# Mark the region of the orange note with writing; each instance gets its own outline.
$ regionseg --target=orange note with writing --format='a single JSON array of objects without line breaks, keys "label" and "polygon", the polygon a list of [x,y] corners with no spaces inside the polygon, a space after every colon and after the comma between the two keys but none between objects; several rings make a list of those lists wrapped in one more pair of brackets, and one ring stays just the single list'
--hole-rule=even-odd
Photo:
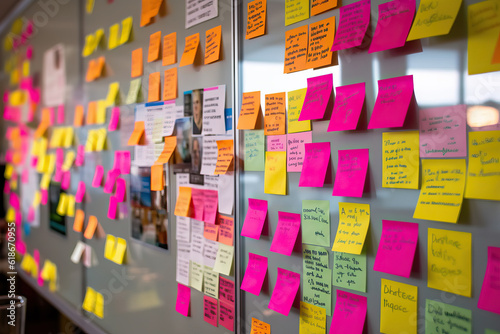
[{"label": "orange note with writing", "polygon": [[142,0],[141,15],[140,26],[142,27],[149,24],[151,22],[152,18],[158,15],[163,0]]},{"label": "orange note with writing", "polygon": [[234,221],[232,217],[224,216],[225,215],[220,215],[218,216],[219,226],[219,242],[227,245],[232,246],[233,245],[234,227]]},{"label": "orange note with writing", "polygon": [[285,103],[286,95],[285,91],[281,93],[269,94],[265,94],[265,106],[264,129],[264,135],[284,135],[286,132],[285,128],[286,112]]},{"label": "orange note with writing", "polygon": [[314,16],[334,8],[337,6],[337,0],[312,0],[311,3],[311,15]]},{"label": "orange note with writing", "polygon": [[88,104],[86,119],[86,125],[89,125],[96,124],[97,110],[97,101],[90,101]]},{"label": "orange note with writing", "polygon": [[242,130],[248,130],[255,129],[256,124],[260,110],[260,90],[255,92],[248,92],[242,94],[242,104],[238,121],[237,129]]},{"label": "orange note with writing", "polygon": [[158,60],[160,55],[161,35],[161,31],[151,34],[150,37],[149,47],[148,54],[148,62],[152,62]]},{"label": "orange note with writing", "polygon": [[308,27],[309,26],[306,25],[287,31],[285,35],[285,52],[284,69],[284,73],[290,73],[306,69],[307,58],[308,36]]},{"label": "orange note with writing", "polygon": [[177,67],[175,67],[168,70],[165,70],[164,75],[164,81],[163,100],[165,101],[172,100],[177,98],[178,74]]},{"label": "orange note with writing", "polygon": [[84,233],[84,237],[87,239],[92,239],[95,232],[97,228],[98,222],[97,218],[94,216],[90,216],[89,219],[87,226]]},{"label": "orange note with writing", "polygon": [[219,226],[214,224],[206,223],[205,221],[204,228],[204,237],[209,240],[216,241],[218,240],[219,230]]},{"label": "orange note with writing", "polygon": [[248,8],[246,38],[247,39],[258,37],[264,35],[265,31],[266,23],[266,6],[267,8],[266,0],[255,0],[250,2],[249,1],[247,8]]},{"label": "orange note with writing", "polygon": [[213,28],[206,31],[205,54],[205,65],[212,63],[220,59],[221,39],[221,25]]},{"label": "orange note with writing", "polygon": [[84,221],[85,215],[84,211],[80,209],[77,209],[76,212],[74,220],[73,230],[77,232],[82,232],[83,228]]},{"label": "orange note with writing", "polygon": [[160,72],[154,72],[156,73],[152,73],[149,75],[148,94],[148,102],[155,102],[160,100]]},{"label": "orange note with writing", "polygon": [[177,142],[177,137],[175,136],[164,137],[165,142],[164,143],[164,147],[162,152],[156,161],[155,164],[161,164],[168,163],[171,156],[176,148]]},{"label": "orange note with writing", "polygon": [[140,142],[145,130],[145,125],[144,121],[136,121],[134,127],[134,129],[128,141],[127,145],[130,146],[139,145]]},{"label": "orange note with writing", "polygon": [[214,175],[226,174],[233,160],[234,155],[233,148],[233,140],[217,140],[218,154],[217,161],[215,170]]},{"label": "orange note with writing", "polygon": [[313,23],[309,25],[308,54],[307,52],[307,68],[317,68],[332,65],[333,57],[333,52],[330,51],[333,44],[335,32],[335,15],[326,19]]},{"label": "orange note with writing", "polygon": [[137,49],[133,50],[131,56],[132,54],[131,73],[131,77],[134,78],[138,77],[143,75],[143,51],[142,47]]},{"label": "orange note with writing", "polygon": [[185,38],[185,45],[184,49],[179,66],[180,67],[193,64],[195,59],[199,44],[199,33],[197,33],[192,35]]},{"label": "orange note with writing", "polygon": [[150,189],[153,191],[159,191],[163,190],[164,186],[164,176],[163,178],[164,171],[163,164],[154,164],[151,168],[151,176]]},{"label": "orange note with writing", "polygon": [[191,198],[192,192],[192,188],[188,187],[179,187],[179,192],[176,203],[174,214],[178,216],[188,217],[190,216]]},{"label": "orange note with writing", "polygon": [[80,127],[83,125],[84,115],[84,109],[83,105],[78,105],[75,107],[74,120],[74,127]]},{"label": "orange note with writing", "polygon": [[164,36],[163,42],[163,46],[162,65],[165,66],[174,64],[177,60],[176,59],[176,42],[177,44],[176,37],[176,32],[174,32]]}]

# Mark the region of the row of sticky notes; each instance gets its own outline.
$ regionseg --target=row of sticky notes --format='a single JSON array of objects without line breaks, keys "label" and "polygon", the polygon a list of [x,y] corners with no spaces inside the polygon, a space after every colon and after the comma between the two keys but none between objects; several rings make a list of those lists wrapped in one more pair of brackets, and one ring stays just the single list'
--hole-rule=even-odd
[{"label": "row of sticky notes", "polygon": [[[169,69],[164,71],[164,79],[163,100],[172,100],[177,98],[178,90],[178,72],[176,67]],[[161,94],[161,83],[160,72],[154,72],[149,75],[148,84],[148,96],[147,98],[148,102],[156,102],[162,99]]]},{"label": "row of sticky notes", "polygon": [[73,127],[56,127],[58,128],[53,128],[50,141],[49,144],[49,148],[56,148],[61,147],[68,148],[72,145],[74,137],[74,131]]},{"label": "row of sticky notes", "polygon": [[98,129],[91,129],[88,131],[87,140],[85,146],[85,152],[99,152],[104,150],[107,136],[107,132],[105,128],[100,128]]},{"label": "row of sticky notes", "polygon": [[[84,233],[84,237],[87,239],[92,239],[97,229],[99,224],[97,218],[94,216],[90,216],[88,220],[87,226]],[[82,209],[77,209],[76,212],[74,220],[73,229],[76,232],[82,232],[84,224],[85,217],[85,213]]]},{"label": "row of sticky notes", "polygon": [[87,288],[85,296],[82,307],[86,312],[92,313],[102,319],[104,315],[104,299],[103,295],[92,288],[87,286]]},{"label": "row of sticky notes", "polygon": [[[109,29],[108,49],[113,49],[128,42],[129,41],[132,29],[133,17],[128,17],[123,19],[121,23],[121,35],[120,32],[120,23],[113,24]],[[82,54],[83,57],[87,57],[96,51],[104,36],[104,29],[99,29],[94,33],[90,34],[85,37],[85,42]]]}]

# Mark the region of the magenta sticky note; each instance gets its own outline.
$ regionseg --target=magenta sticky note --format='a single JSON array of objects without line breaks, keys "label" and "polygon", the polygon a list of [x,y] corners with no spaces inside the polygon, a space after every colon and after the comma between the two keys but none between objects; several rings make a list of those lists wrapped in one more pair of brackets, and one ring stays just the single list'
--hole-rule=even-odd
[{"label": "magenta sticky note", "polygon": [[120,178],[119,177],[116,181],[116,189],[115,196],[120,203],[124,201],[125,200],[126,190],[126,182],[124,179]]},{"label": "magenta sticky note", "polygon": [[479,298],[478,303],[478,308],[491,312],[495,313],[500,314],[500,280],[499,276],[500,270],[500,247],[494,247],[488,246],[488,260],[485,274]]},{"label": "magenta sticky note", "polygon": [[177,292],[176,307],[176,311],[186,317],[190,316],[189,315],[190,300],[191,292],[191,288],[182,284],[178,283],[177,284]]},{"label": "magenta sticky note", "polygon": [[120,173],[126,175],[130,174],[131,159],[130,152],[131,151],[122,151],[120,165]]},{"label": "magenta sticky note", "polygon": [[59,124],[63,124],[65,120],[65,116],[64,105],[59,105],[57,109],[57,123]]},{"label": "magenta sticky note", "polygon": [[31,161],[30,165],[32,168],[36,168],[36,167],[38,163],[38,157],[34,156],[32,158],[31,156]]},{"label": "magenta sticky note", "polygon": [[48,201],[48,190],[44,189],[42,189],[40,190],[41,194],[41,204],[43,205],[47,205]]},{"label": "magenta sticky note", "polygon": [[97,165],[95,169],[95,172],[94,177],[92,183],[92,187],[100,187],[102,182],[104,171],[104,169],[102,165]]},{"label": "magenta sticky note", "polygon": [[18,195],[16,193],[12,192],[9,197],[9,202],[10,206],[11,206],[16,210],[20,210],[20,203]]},{"label": "magenta sticky note", "polygon": [[286,316],[288,316],[293,303],[300,285],[300,274],[280,268],[278,266],[278,274],[275,286],[269,303],[268,308]]},{"label": "magenta sticky note", "polygon": [[40,254],[38,249],[34,249],[33,256],[33,258],[37,266],[38,268],[40,264]]},{"label": "magenta sticky note", "polygon": [[55,158],[56,156],[55,162],[55,166],[58,167],[62,167],[62,166],[64,163],[64,150],[61,148],[57,148],[56,151]]},{"label": "magenta sticky note", "polygon": [[194,188],[192,188],[191,202],[192,208],[191,212],[192,212],[191,218],[201,221],[203,220],[204,206],[204,189]]},{"label": "magenta sticky note", "polygon": [[379,16],[376,28],[368,53],[378,52],[381,51],[404,46],[410,29],[412,24],[416,8],[416,4],[415,0],[393,0],[379,5]]},{"label": "magenta sticky note", "polygon": [[467,149],[466,126],[467,124],[466,105],[451,106],[423,109],[419,110],[420,130],[419,138],[420,152],[420,157],[430,158],[463,157],[467,156]]},{"label": "magenta sticky note", "polygon": [[109,200],[108,210],[107,217],[112,220],[116,219],[117,208],[118,202],[115,196],[111,196]]},{"label": "magenta sticky note", "polygon": [[26,57],[29,61],[32,58],[33,54],[33,48],[30,44],[28,47],[27,45],[26,52]]},{"label": "magenta sticky note", "polygon": [[113,107],[110,120],[108,127],[108,131],[114,131],[117,129],[119,120],[120,118],[120,108],[118,107]]},{"label": "magenta sticky note", "polygon": [[3,94],[3,101],[6,105],[8,103],[9,99],[9,94],[10,94],[8,90],[5,90]]},{"label": "magenta sticky note", "polygon": [[230,304],[222,301],[219,301],[219,324],[225,328],[230,331],[234,331],[234,325],[235,313],[234,304]]},{"label": "magenta sticky note", "polygon": [[312,130],[307,132],[295,133],[287,135],[287,172],[301,172],[302,170],[305,153],[305,143],[312,143]]},{"label": "magenta sticky note", "polygon": [[26,253],[26,245],[23,241],[19,240],[16,240],[15,244],[16,248],[16,251],[23,255]]},{"label": "magenta sticky note", "polygon": [[265,277],[267,272],[268,264],[268,258],[263,256],[258,255],[253,253],[249,253],[249,258],[248,263],[243,280],[241,284],[241,289],[257,296],[260,294]]},{"label": "magenta sticky note", "polygon": [[333,314],[329,334],[342,334],[346,333],[355,334],[362,334],[366,317],[367,309],[367,297],[343,291],[337,289],[335,308]]},{"label": "magenta sticky note", "polygon": [[113,193],[114,188],[116,181],[116,180],[119,176],[119,170],[115,169],[112,169],[106,173],[106,178],[104,188],[104,192],[109,194]]},{"label": "magenta sticky note", "polygon": [[355,84],[337,87],[336,90],[336,96],[331,119],[327,131],[330,132],[335,131],[356,130],[365,99],[365,82]]},{"label": "magenta sticky note", "polygon": [[9,182],[5,182],[4,184],[4,188],[3,190],[4,194],[9,194],[10,192],[10,184]]},{"label": "magenta sticky note", "polygon": [[319,143],[309,143],[305,144],[305,155],[298,187],[323,187],[330,160],[331,151],[330,148],[330,142],[321,142]]},{"label": "magenta sticky note", "polygon": [[331,51],[343,50],[361,45],[370,21],[370,0],[362,0],[351,4],[340,7],[339,26],[335,35],[334,42]]},{"label": "magenta sticky note", "polygon": [[378,94],[368,127],[368,129],[396,127],[403,127],[406,116],[413,94],[414,86],[413,79],[413,75],[408,75],[399,77],[391,78],[378,81]]},{"label": "magenta sticky note", "polygon": [[382,233],[374,265],[374,270],[398,276],[409,277],[411,272],[418,239],[418,224],[406,222],[396,221],[382,220]]},{"label": "magenta sticky note", "polygon": [[301,218],[301,214],[278,211],[278,222],[277,226],[270,249],[270,251],[278,253],[289,256],[291,255],[297,238],[298,233],[300,229]]},{"label": "magenta sticky note", "polygon": [[35,209],[33,207],[29,207],[28,211],[27,220],[27,221],[31,223],[32,222],[34,221],[35,217]]},{"label": "magenta sticky note", "polygon": [[225,278],[221,276],[219,278],[219,300],[234,305],[235,301],[235,285],[234,281]]},{"label": "magenta sticky note", "polygon": [[77,148],[77,152],[75,160],[74,165],[78,167],[79,166],[83,166],[85,157],[85,146],[83,145],[79,145]]},{"label": "magenta sticky note", "polygon": [[70,171],[65,171],[67,172],[63,172],[63,175],[61,183],[61,189],[65,190],[69,189],[71,181],[71,175]]},{"label": "magenta sticky note", "polygon": [[338,150],[338,164],[334,186],[332,195],[335,196],[358,197],[362,197],[367,173],[369,158],[369,149],[354,149],[350,150]]},{"label": "magenta sticky note", "polygon": [[86,189],[86,185],[83,181],[79,181],[76,194],[75,197],[75,202],[77,203],[81,203],[83,200],[85,195]]},{"label": "magenta sticky note", "polygon": [[308,85],[306,94],[299,118],[299,121],[323,119],[332,91],[333,85],[333,76],[331,73],[325,75],[309,78],[307,79]]},{"label": "magenta sticky note", "polygon": [[271,136],[266,136],[267,138],[267,151],[286,151],[286,144],[287,136],[285,135],[275,135]]},{"label": "magenta sticky note", "polygon": [[61,167],[56,167],[55,170],[53,178],[54,183],[55,182],[62,182],[64,174],[64,172]]},{"label": "magenta sticky note", "polygon": [[216,219],[218,210],[218,192],[219,191],[215,190],[206,189],[204,192],[205,200],[204,199],[204,204],[203,221],[211,224],[215,224]]},{"label": "magenta sticky note", "polygon": [[255,239],[259,239],[261,235],[264,224],[267,214],[268,208],[268,204],[267,200],[263,200],[250,198],[248,200],[248,210],[246,214],[241,233],[241,236],[243,236]]},{"label": "magenta sticky note", "polygon": [[204,300],[203,298],[204,306],[204,321],[216,327],[218,327],[217,323],[218,319],[218,303],[217,299],[204,295]]},{"label": "magenta sticky note", "polygon": [[15,216],[15,225],[17,226],[21,226],[22,224],[22,215],[21,211],[16,211]]}]

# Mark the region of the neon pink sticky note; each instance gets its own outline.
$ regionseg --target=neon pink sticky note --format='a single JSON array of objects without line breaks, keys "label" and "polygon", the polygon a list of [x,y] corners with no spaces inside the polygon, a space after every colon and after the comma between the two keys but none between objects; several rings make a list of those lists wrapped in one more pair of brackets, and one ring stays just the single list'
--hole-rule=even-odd
[{"label": "neon pink sticky note", "polygon": [[10,206],[11,206],[16,210],[20,210],[20,203],[18,195],[16,193],[12,192],[9,197],[9,202]]},{"label": "neon pink sticky note", "polygon": [[131,162],[130,151],[122,151],[121,158],[120,169],[120,173],[123,174],[127,175],[130,174],[130,168]]},{"label": "neon pink sticky note", "polygon": [[37,279],[37,283],[41,288],[44,284],[44,280],[41,274],[41,270],[39,270],[38,273]]},{"label": "neon pink sticky note", "polygon": [[63,177],[64,173],[61,167],[56,167],[53,179],[54,182],[62,182]]},{"label": "neon pink sticky note", "polygon": [[418,239],[418,223],[413,223],[396,221],[382,220],[383,226],[382,233],[374,265],[374,270],[405,277],[409,277],[410,275],[417,243]]},{"label": "neon pink sticky note", "polygon": [[365,99],[365,82],[361,83],[344,86],[336,87],[336,96],[331,119],[327,131],[329,132],[333,131],[356,130],[359,119]]},{"label": "neon pink sticky note", "polygon": [[41,194],[41,204],[43,205],[47,205],[48,201],[48,190],[44,189],[42,189],[40,190]]},{"label": "neon pink sticky note", "polygon": [[499,276],[500,270],[500,247],[493,247],[489,246],[488,249],[488,260],[485,275],[482,286],[478,302],[478,308],[499,314],[500,314],[500,282]]},{"label": "neon pink sticky note", "polygon": [[27,220],[27,221],[31,223],[32,222],[34,221],[35,217],[35,209],[33,207],[29,207],[28,211]]},{"label": "neon pink sticky note", "polygon": [[80,203],[82,202],[85,195],[86,189],[86,185],[83,181],[79,181],[76,194],[75,197],[75,201],[76,203]]},{"label": "neon pink sticky note", "polygon": [[56,159],[55,163],[56,167],[62,167],[62,166],[64,163],[64,150],[61,148],[57,148],[56,151]]},{"label": "neon pink sticky note", "polygon": [[333,315],[329,334],[342,334],[347,333],[358,334],[362,334],[367,311],[367,299],[366,297],[343,291],[337,289],[336,299],[336,303]]},{"label": "neon pink sticky note", "polygon": [[109,200],[109,203],[107,217],[112,220],[116,219],[117,207],[118,202],[115,196],[111,196]]},{"label": "neon pink sticky note", "polygon": [[116,181],[116,189],[115,196],[120,203],[124,201],[125,200],[126,188],[126,183],[124,179],[120,178],[119,177]]},{"label": "neon pink sticky note", "polygon": [[77,148],[77,152],[75,160],[74,165],[78,167],[79,166],[83,166],[85,157],[85,146],[83,145],[79,145]]},{"label": "neon pink sticky note", "polygon": [[378,52],[381,51],[404,46],[410,29],[412,24],[416,8],[416,4],[415,0],[393,0],[379,5],[379,16],[375,32],[368,53]]},{"label": "neon pink sticky note", "polygon": [[110,122],[108,126],[108,131],[115,131],[117,128],[120,116],[120,108],[118,107],[113,107],[111,115]]},{"label": "neon pink sticky note", "polygon": [[217,299],[204,295],[204,321],[216,327],[217,327],[218,311],[218,303]]},{"label": "neon pink sticky note", "polygon": [[22,175],[22,182],[23,184],[27,184],[29,181],[29,169],[25,168],[24,170],[23,168]]},{"label": "neon pink sticky note", "polygon": [[204,206],[204,189],[194,188],[192,188],[192,196],[191,194],[192,202],[192,214],[191,218],[201,221],[203,220]]},{"label": "neon pink sticky note", "polygon": [[52,108],[48,108],[49,120],[49,125],[52,126],[54,124],[55,118],[54,108],[50,107]]},{"label": "neon pink sticky note", "polygon": [[378,94],[368,127],[370,129],[392,127],[403,127],[406,116],[413,94],[414,87],[413,80],[413,75],[408,75],[378,81]]},{"label": "neon pink sticky note", "polygon": [[250,198],[248,200],[248,209],[242,229],[241,236],[248,237],[254,239],[259,239],[261,235],[264,224],[267,214],[268,208],[268,204],[267,200],[263,200]]},{"label": "neon pink sticky note", "polygon": [[355,149],[351,150],[338,150],[338,164],[334,186],[332,196],[362,197],[367,173],[369,158],[369,149]]},{"label": "neon pink sticky note", "polygon": [[104,193],[106,193],[110,194],[113,192],[116,181],[119,175],[119,170],[112,169],[106,173],[106,179],[104,187]]},{"label": "neon pink sticky note", "polygon": [[177,292],[176,307],[176,311],[186,317],[190,316],[189,315],[190,298],[191,294],[191,288],[183,285],[179,283],[177,283]]},{"label": "neon pink sticky note", "polygon": [[270,251],[278,253],[289,256],[291,255],[297,238],[298,233],[300,229],[301,218],[301,214],[285,212],[278,211],[278,223],[273,239],[270,249]]},{"label": "neon pink sticky note", "polygon": [[300,285],[300,274],[283,269],[278,267],[278,274],[275,286],[269,303],[268,308],[286,316],[288,316],[294,300]]},{"label": "neon pink sticky note", "polygon": [[286,151],[286,144],[287,136],[285,135],[274,135],[270,136],[266,136],[267,138],[267,151]]},{"label": "neon pink sticky note", "polygon": [[22,215],[21,211],[16,211],[15,216],[15,225],[17,226],[21,226],[22,224]]},{"label": "neon pink sticky note", "polygon": [[305,155],[305,143],[312,143],[312,131],[307,132],[295,133],[287,135],[287,172],[301,172]]},{"label": "neon pink sticky note", "polygon": [[234,304],[231,304],[221,301],[219,303],[219,324],[230,331],[234,331],[234,323],[235,315]]},{"label": "neon pink sticky note", "polygon": [[326,110],[331,95],[333,84],[333,76],[332,73],[307,79],[308,85],[306,94],[299,118],[299,121],[322,119]]},{"label": "neon pink sticky note", "polygon": [[230,304],[234,304],[235,302],[235,286],[234,281],[225,278],[221,276],[219,279],[219,300]]},{"label": "neon pink sticky note", "polygon": [[33,54],[33,48],[30,44],[28,47],[27,45],[26,52],[26,57],[29,61],[32,58]]},{"label": "neon pink sticky note", "polygon": [[216,190],[212,190],[206,189],[204,192],[205,199],[204,202],[204,206],[203,221],[211,224],[215,224],[218,208],[218,191]]},{"label": "neon pink sticky note", "polygon": [[36,168],[36,167],[38,163],[38,157],[34,156],[32,158],[31,156],[31,161],[30,165],[32,168]]},{"label": "neon pink sticky note", "polygon": [[65,190],[69,189],[71,181],[71,172],[69,171],[67,171],[63,173],[63,175],[61,185],[61,189]]},{"label": "neon pink sticky note", "polygon": [[249,253],[249,258],[248,263],[243,280],[241,284],[241,289],[257,296],[259,296],[266,276],[268,265],[268,258],[263,256],[258,255],[253,253]]},{"label": "neon pink sticky note", "polygon": [[362,0],[352,4],[340,7],[339,26],[335,35],[334,42],[331,51],[343,50],[361,45],[370,21],[370,0]]},{"label": "neon pink sticky note", "polygon": [[325,180],[328,167],[330,160],[331,149],[330,148],[330,142],[322,142],[318,143],[309,143],[305,144],[305,154],[304,161],[299,182],[299,187],[323,187]]},{"label": "neon pink sticky note", "polygon": [[65,120],[65,116],[64,105],[59,105],[57,109],[57,123],[59,124],[63,124]]},{"label": "neon pink sticky note", "polygon": [[38,249],[34,249],[33,256],[33,258],[37,267],[40,267],[40,254]]},{"label": "neon pink sticky note", "polygon": [[100,187],[101,185],[104,172],[104,169],[102,165],[97,165],[95,169],[95,172],[92,184],[92,187]]},{"label": "neon pink sticky note", "polygon": [[16,240],[15,247],[16,245],[16,251],[23,255],[26,253],[26,245],[23,241],[19,240]]},{"label": "neon pink sticky note", "polygon": [[7,90],[5,91],[4,92],[3,97],[3,101],[6,105],[8,103],[9,99],[9,94],[10,94],[8,90]]},{"label": "neon pink sticky note", "polygon": [[10,184],[9,182],[5,182],[4,185],[4,194],[9,194],[10,192]]}]

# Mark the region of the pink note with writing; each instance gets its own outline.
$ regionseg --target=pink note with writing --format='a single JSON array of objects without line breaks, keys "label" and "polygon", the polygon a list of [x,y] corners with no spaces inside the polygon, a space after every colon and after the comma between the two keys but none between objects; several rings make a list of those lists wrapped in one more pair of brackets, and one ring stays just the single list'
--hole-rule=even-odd
[{"label": "pink note with writing", "polygon": [[235,285],[233,281],[225,278],[221,276],[219,279],[219,297],[220,301],[223,301],[230,304],[234,304],[235,302]]},{"label": "pink note with writing", "polygon": [[286,149],[286,142],[287,136],[285,135],[274,135],[272,136],[266,136],[267,138],[267,151],[285,151]]},{"label": "pink note with writing", "polygon": [[116,219],[117,207],[118,202],[115,196],[111,196],[109,200],[109,203],[107,217],[112,220]]},{"label": "pink note with writing", "polygon": [[191,294],[191,288],[182,284],[178,283],[177,284],[177,292],[176,307],[176,311],[186,317],[190,316],[189,315],[190,298]]},{"label": "pink note with writing", "polygon": [[208,223],[211,224],[215,224],[218,208],[218,191],[216,190],[212,190],[206,189],[204,192],[205,199],[204,202],[203,221]]},{"label": "pink note with writing", "polygon": [[204,208],[204,194],[205,190],[204,189],[192,188],[192,193],[191,197],[192,201],[192,214],[191,218],[201,221],[203,220]]},{"label": "pink note with writing", "polygon": [[485,274],[479,298],[478,303],[478,308],[499,314],[500,314],[500,275],[499,277],[500,269],[500,247],[493,247],[489,246],[488,249],[488,260]]},{"label": "pink note with writing", "polygon": [[379,5],[379,16],[376,28],[368,53],[378,52],[381,51],[404,46],[410,29],[412,24],[416,8],[416,4],[415,0],[393,0]]},{"label": "pink note with writing", "polygon": [[65,190],[69,189],[71,181],[71,175],[70,171],[65,171],[67,172],[63,172],[63,175],[61,185],[61,189]]},{"label": "pink note with writing", "polygon": [[92,183],[92,187],[100,187],[102,182],[104,171],[104,169],[102,165],[97,165],[95,169],[95,172],[94,177]]},{"label": "pink note with writing", "polygon": [[248,263],[243,280],[241,284],[241,289],[257,296],[259,296],[266,276],[268,265],[268,258],[263,256],[258,255],[253,253],[249,253],[249,258]]},{"label": "pink note with writing", "polygon": [[285,255],[290,256],[293,250],[297,237],[298,233],[300,229],[301,218],[301,214],[278,211],[278,223],[272,243],[270,249],[270,251],[278,253]]},{"label": "pink note with writing", "polygon": [[413,223],[396,221],[382,220],[382,233],[374,265],[374,270],[404,277],[409,277],[411,272],[418,239],[418,223]]},{"label": "pink note with writing", "polygon": [[78,167],[79,166],[83,166],[85,157],[85,146],[83,145],[78,145],[77,150],[77,152],[74,164]]},{"label": "pink note with writing", "polygon": [[75,201],[76,203],[80,203],[82,202],[85,195],[86,189],[86,185],[83,181],[79,181],[76,194],[75,197]]},{"label": "pink note with writing", "polygon": [[108,131],[115,131],[117,128],[120,116],[120,108],[118,107],[113,107],[110,120],[108,127]]},{"label": "pink note with writing", "polygon": [[59,124],[63,124],[65,120],[65,110],[64,105],[59,105],[57,108],[57,123]]},{"label": "pink note with writing", "polygon": [[12,192],[9,197],[9,202],[10,206],[12,206],[15,210],[19,210],[20,208],[20,203],[18,195],[16,193]]},{"label": "pink note with writing", "polygon": [[40,190],[41,194],[41,204],[43,205],[47,205],[48,201],[48,190],[44,189],[42,189]]},{"label": "pink note with writing", "polygon": [[204,306],[204,321],[216,327],[218,327],[217,323],[218,319],[218,303],[217,299],[204,295],[204,300],[203,298]]},{"label": "pink note with writing", "polygon": [[120,178],[119,177],[116,181],[116,189],[115,196],[120,203],[124,201],[125,200],[126,190],[126,183],[124,179]]},{"label": "pink note with writing", "polygon": [[378,81],[378,94],[368,127],[368,129],[395,127],[403,127],[406,116],[413,94],[414,86],[413,79],[413,75],[408,75],[399,77],[391,78]]},{"label": "pink note with writing", "polygon": [[301,172],[302,170],[305,153],[305,143],[312,143],[312,131],[307,132],[295,133],[287,135],[287,172]]},{"label": "pink note with writing", "polygon": [[306,94],[302,108],[299,117],[299,121],[323,119],[332,91],[333,85],[333,74],[326,74],[326,75],[309,78],[307,79],[308,85]]},{"label": "pink note with writing", "polygon": [[225,302],[221,301],[219,301],[219,324],[225,328],[230,331],[234,331],[234,323],[235,315],[234,304],[230,304]]},{"label": "pink note with writing", "polygon": [[288,316],[293,303],[300,285],[300,274],[283,269],[278,267],[278,274],[275,286],[269,303],[268,308],[286,316]]},{"label": "pink note with writing", "polygon": [[327,130],[328,132],[350,130],[356,130],[365,99],[365,82],[344,86],[336,87],[336,96],[331,119]]},{"label": "pink note with writing", "polygon": [[346,333],[355,334],[362,334],[366,317],[367,309],[367,297],[343,291],[337,289],[336,299],[336,303],[333,315],[329,334],[342,334]]},{"label": "pink note with writing", "polygon": [[242,229],[241,236],[243,236],[255,239],[259,239],[261,235],[264,224],[267,214],[268,208],[268,204],[267,200],[262,200],[250,198],[248,200],[248,209]]},{"label": "pink note with writing", "polygon": [[106,179],[104,187],[104,193],[108,193],[109,194],[113,193],[114,188],[116,181],[116,180],[119,176],[120,173],[118,169],[112,169],[107,172]]},{"label": "pink note with writing", "polygon": [[338,150],[338,164],[332,196],[362,197],[367,173],[369,158],[369,149],[355,149],[351,150]]},{"label": "pink note with writing", "polygon": [[322,142],[318,143],[309,143],[305,144],[305,154],[304,161],[299,182],[299,187],[323,187],[325,180],[328,167],[330,160],[331,149],[330,148],[330,142]]},{"label": "pink note with writing", "polygon": [[362,0],[351,4],[340,7],[340,11],[339,26],[335,35],[334,42],[331,51],[343,50],[361,45],[370,21],[370,0]]}]

